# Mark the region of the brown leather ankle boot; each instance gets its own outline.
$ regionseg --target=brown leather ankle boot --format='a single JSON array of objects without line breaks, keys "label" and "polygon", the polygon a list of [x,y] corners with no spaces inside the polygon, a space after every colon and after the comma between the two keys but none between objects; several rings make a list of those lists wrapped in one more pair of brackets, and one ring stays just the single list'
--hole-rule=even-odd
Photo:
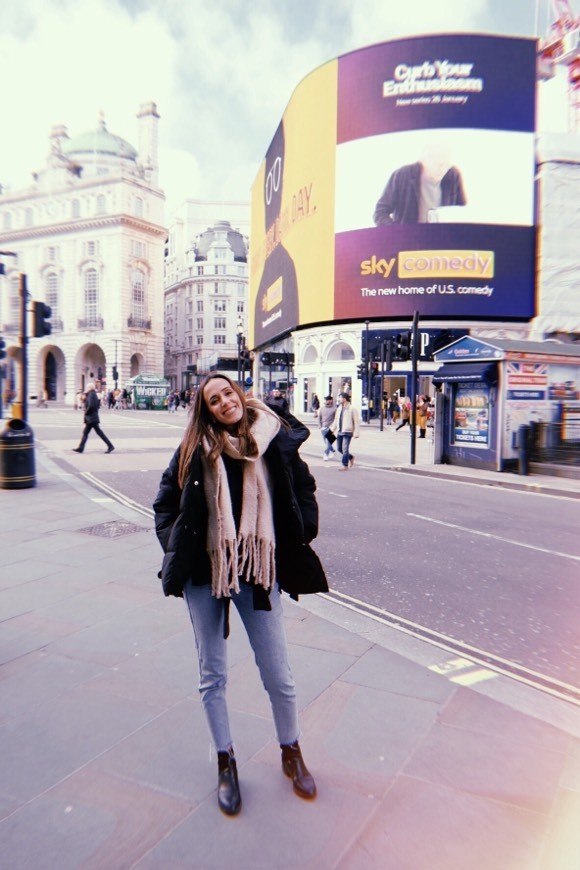
[{"label": "brown leather ankle boot", "polygon": [[305,765],[298,742],[290,745],[281,745],[282,755],[282,767],[283,771],[293,782],[293,790],[299,796],[306,799],[311,799],[315,798],[317,793],[315,781]]},{"label": "brown leather ankle boot", "polygon": [[236,761],[232,753],[223,751],[225,752],[218,752],[218,803],[221,810],[228,815],[235,815],[240,812],[242,803],[238,780]]}]

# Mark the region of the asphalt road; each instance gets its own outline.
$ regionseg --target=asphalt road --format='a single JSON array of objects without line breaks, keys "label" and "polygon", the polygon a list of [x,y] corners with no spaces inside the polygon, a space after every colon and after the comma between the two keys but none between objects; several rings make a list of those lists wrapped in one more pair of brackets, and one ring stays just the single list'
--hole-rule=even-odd
[{"label": "asphalt road", "polygon": [[[324,562],[332,589],[446,636],[562,682],[580,687],[580,545],[578,536],[580,505],[568,499],[359,467],[344,475],[338,472],[338,462],[323,463],[318,452],[302,450],[317,479],[322,524],[316,547]],[[47,450],[64,469],[78,473],[149,510],[162,472],[179,440],[185,424],[185,414],[103,412],[102,426],[119,450],[105,457],[103,443],[92,434],[84,455],[72,454],[83,424],[79,412],[52,409],[35,411],[30,416],[39,450]]]}]

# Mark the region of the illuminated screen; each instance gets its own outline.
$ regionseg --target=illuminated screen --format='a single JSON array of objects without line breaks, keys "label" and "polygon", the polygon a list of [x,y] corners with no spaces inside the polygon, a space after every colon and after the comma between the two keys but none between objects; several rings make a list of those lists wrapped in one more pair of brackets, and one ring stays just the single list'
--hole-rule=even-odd
[{"label": "illuminated screen", "polygon": [[535,232],[534,211],[535,40],[475,35],[439,35],[386,42],[345,55],[319,68],[301,82],[292,97],[255,182],[252,198],[251,310],[254,317],[253,346],[264,344],[299,325],[336,320],[411,317],[415,309],[427,317],[527,319],[534,315]]}]

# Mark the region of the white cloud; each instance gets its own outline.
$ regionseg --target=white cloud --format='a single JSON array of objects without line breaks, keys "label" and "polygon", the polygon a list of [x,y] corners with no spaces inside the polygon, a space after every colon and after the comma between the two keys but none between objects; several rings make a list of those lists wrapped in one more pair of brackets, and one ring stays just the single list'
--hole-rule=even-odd
[{"label": "white cloud", "polygon": [[336,56],[368,44],[418,32],[479,29],[496,30],[496,17],[529,7],[529,0],[456,0],[433,4],[433,0],[416,0],[408,4],[370,0],[252,0],[189,0],[23,0],[0,6],[0,81],[14,84],[3,87],[0,146],[0,181],[16,189],[27,184],[31,172],[42,167],[48,151],[48,135],[53,124],[64,123],[72,136],[95,128],[99,110],[103,111],[110,131],[137,144],[136,112],[143,101],[155,100],[160,113],[160,176],[171,204],[187,197],[246,200],[262,158],[295,87],[314,68]]}]

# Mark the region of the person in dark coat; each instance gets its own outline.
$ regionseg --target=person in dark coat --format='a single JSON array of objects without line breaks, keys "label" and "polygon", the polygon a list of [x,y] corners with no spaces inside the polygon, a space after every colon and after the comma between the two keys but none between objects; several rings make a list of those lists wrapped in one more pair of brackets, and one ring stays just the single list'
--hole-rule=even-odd
[{"label": "person in dark coat", "polygon": [[73,448],[74,452],[83,453],[88,437],[92,429],[104,442],[107,446],[106,454],[114,451],[114,446],[105,434],[100,427],[100,423],[99,412],[100,402],[95,390],[95,383],[88,383],[85,390],[85,402],[84,421],[85,425],[78,448]]},{"label": "person in dark coat", "polygon": [[466,200],[461,173],[458,168],[452,165],[450,150],[446,142],[435,139],[427,141],[420,161],[400,167],[392,173],[383,192],[376,205],[373,217],[375,225],[393,224],[412,224],[428,222],[430,212],[441,206],[465,206]]},{"label": "person in dark coat", "polygon": [[229,606],[232,601],[244,623],[272,708],[275,726],[282,753],[282,768],[300,797],[313,798],[316,794],[315,782],[305,765],[298,742],[299,732],[295,686],[289,663],[282,616],[281,589],[295,599],[301,594],[328,591],[324,570],[310,543],[318,533],[318,508],[315,496],[315,481],[298,451],[310,431],[289,413],[279,414],[259,401],[249,397],[225,374],[210,374],[200,384],[182,442],[164,472],[154,506],[156,532],[164,553],[160,574],[165,594],[186,598],[198,650],[201,700],[218,758],[218,803],[222,812],[233,816],[241,810],[241,798],[226,700],[227,663],[226,641],[229,631]]}]

